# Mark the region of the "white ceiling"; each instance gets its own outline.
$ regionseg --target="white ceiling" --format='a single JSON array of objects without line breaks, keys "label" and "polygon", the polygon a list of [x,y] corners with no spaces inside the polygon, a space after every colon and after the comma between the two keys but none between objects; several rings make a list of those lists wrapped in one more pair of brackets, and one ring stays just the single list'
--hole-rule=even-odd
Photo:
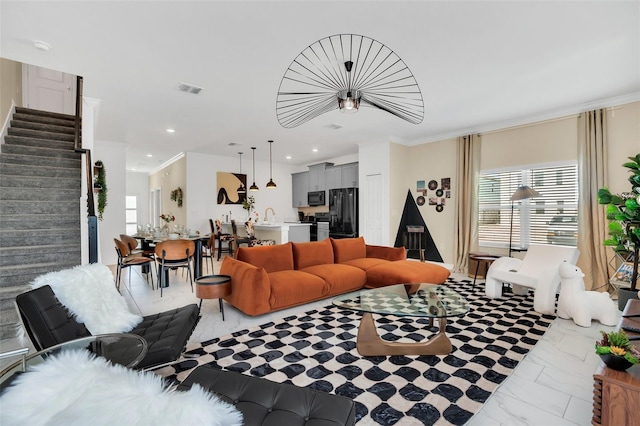
[{"label": "white ceiling", "polygon": [[[191,151],[231,156],[242,150],[248,160],[251,146],[257,146],[256,160],[268,160],[268,139],[273,139],[274,162],[302,165],[357,152],[357,144],[390,141],[411,145],[569,114],[590,108],[640,100],[640,1],[539,1],[535,2],[505,1],[212,1],[66,2],[0,1],[0,57],[84,76],[85,96],[101,100],[96,139],[128,143],[127,168],[147,172],[180,152]],[[293,59],[312,42],[339,33],[356,33],[375,39],[393,50],[412,71],[424,96],[425,120],[416,126],[377,109],[363,108],[354,116],[332,111],[291,130],[279,126],[275,111],[276,97],[282,76]],[[196,96],[177,91],[180,81],[205,88]],[[43,40],[52,46],[48,53],[33,48],[32,41]],[[326,127],[332,123],[344,126],[336,130]],[[164,131],[169,127],[177,129],[173,135]],[[239,147],[227,146],[234,141]]]}]

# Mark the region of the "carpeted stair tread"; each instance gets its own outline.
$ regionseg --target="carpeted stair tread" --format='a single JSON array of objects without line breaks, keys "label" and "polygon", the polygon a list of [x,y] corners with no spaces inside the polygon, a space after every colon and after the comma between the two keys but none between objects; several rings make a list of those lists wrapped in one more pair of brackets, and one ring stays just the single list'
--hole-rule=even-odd
[{"label": "carpeted stair tread", "polygon": [[74,120],[76,116],[72,115],[66,114],[40,110],[23,107],[16,107],[16,113],[21,114],[27,114],[35,116],[43,117],[47,117],[60,119],[67,120]]},{"label": "carpeted stair tread", "polygon": [[59,149],[73,150],[75,146],[73,141],[50,140],[46,139],[36,138],[23,136],[7,135],[5,138],[5,144],[21,146],[40,147]]},{"label": "carpeted stair tread", "polygon": [[35,165],[26,165],[13,163],[9,163],[0,161],[0,174],[4,176],[18,176],[58,178],[71,178],[78,179],[81,174],[80,163],[75,167],[59,167]]},{"label": "carpeted stair tread", "polygon": [[54,124],[44,123],[30,121],[18,120],[14,119],[10,121],[11,127],[16,129],[20,128],[36,130],[42,132],[48,132],[66,134],[75,134],[75,126],[62,126]]},{"label": "carpeted stair tread", "polygon": [[0,157],[0,163],[10,164],[39,165],[52,167],[73,168],[81,168],[81,158],[74,159],[70,158],[52,158],[44,156],[38,156],[18,154],[10,154],[3,151]]},{"label": "carpeted stair tread", "polygon": [[78,203],[74,203],[54,201],[43,202],[41,201],[30,201],[7,200],[0,203],[0,215],[11,214],[21,214],[25,212],[28,212],[32,214],[52,214],[69,215],[78,214]]},{"label": "carpeted stair tread", "polygon": [[0,230],[25,230],[36,231],[50,229],[60,229],[71,228],[80,226],[80,215],[65,215],[61,217],[59,214],[27,214],[19,216],[11,215],[0,215]]},{"label": "carpeted stair tread", "polygon": [[56,132],[49,132],[41,131],[33,129],[21,128],[14,128],[12,127],[7,130],[7,135],[23,136],[36,138],[43,139],[65,141],[74,141],[75,137],[73,134],[60,133]]},{"label": "carpeted stair tread", "polygon": [[2,182],[0,180],[0,187],[10,187],[31,188],[35,189],[40,188],[70,189],[81,190],[80,173],[79,171],[75,177],[59,177],[56,179],[52,179],[48,177],[35,177],[3,174]]},{"label": "carpeted stair tread", "polygon": [[81,248],[79,244],[73,245],[63,245],[59,244],[57,245],[47,246],[37,249],[21,247],[15,250],[9,247],[4,247],[0,253],[0,267],[7,266],[30,264],[35,261],[49,263],[57,263],[65,259],[81,259]]},{"label": "carpeted stair tread", "polygon": [[80,188],[71,189],[55,188],[45,188],[41,189],[35,188],[5,187],[0,187],[0,200],[5,201],[15,200],[24,201],[32,200],[35,201],[60,201],[64,200],[70,202],[77,201],[80,195]]},{"label": "carpeted stair tread", "polygon": [[60,149],[53,147],[23,146],[19,145],[5,144],[2,147],[2,153],[22,155],[37,156],[49,158],[53,158],[80,159],[80,154],[68,149]]},{"label": "carpeted stair tread", "polygon": [[44,116],[42,115],[37,115],[30,113],[23,113],[17,112],[12,116],[13,120],[27,121],[36,123],[49,124],[60,126],[71,127],[75,127],[75,116],[65,116],[65,118]]}]

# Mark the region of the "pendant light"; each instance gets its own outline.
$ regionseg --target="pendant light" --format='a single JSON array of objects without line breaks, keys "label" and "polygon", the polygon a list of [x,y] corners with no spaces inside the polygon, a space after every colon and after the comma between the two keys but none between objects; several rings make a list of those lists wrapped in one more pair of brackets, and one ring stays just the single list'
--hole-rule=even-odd
[{"label": "pendant light", "polygon": [[[246,189],[242,181],[242,179],[239,188],[238,186],[237,193],[240,194],[244,194],[246,193]],[[240,166],[240,170],[239,174],[242,175],[242,152],[238,152],[240,160],[239,159]]]},{"label": "pendant light", "polygon": [[253,192],[259,191],[259,187],[255,184],[255,153],[256,147],[251,147],[253,154],[253,183],[250,187],[249,190]]},{"label": "pendant light", "polygon": [[277,187],[277,186],[274,181],[273,183],[272,174],[272,146],[273,140],[268,140],[269,146],[269,155],[270,175],[270,179],[266,186],[267,189],[273,189]]}]

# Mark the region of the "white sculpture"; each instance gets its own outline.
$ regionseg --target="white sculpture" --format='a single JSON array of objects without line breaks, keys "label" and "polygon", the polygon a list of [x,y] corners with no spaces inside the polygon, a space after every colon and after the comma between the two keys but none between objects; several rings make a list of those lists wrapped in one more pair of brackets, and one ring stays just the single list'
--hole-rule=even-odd
[{"label": "white sculpture", "polygon": [[609,326],[614,326],[618,323],[619,317],[619,312],[615,304],[608,293],[604,292],[590,291],[585,291],[585,287],[583,277],[585,276],[579,267],[563,262],[560,267],[561,286],[557,309],[557,314],[560,318],[567,319],[572,319],[578,325],[584,327],[591,327],[591,320],[599,320],[601,324]]}]

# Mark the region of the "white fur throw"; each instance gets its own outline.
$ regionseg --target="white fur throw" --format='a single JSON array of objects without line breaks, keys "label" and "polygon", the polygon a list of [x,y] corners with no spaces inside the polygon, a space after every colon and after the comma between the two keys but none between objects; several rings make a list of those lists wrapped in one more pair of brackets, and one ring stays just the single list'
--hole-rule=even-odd
[{"label": "white fur throw", "polygon": [[46,424],[67,425],[206,425],[225,426],[242,424],[242,414],[234,407],[198,386],[194,386],[187,392],[166,390],[161,377],[149,372],[131,370],[119,365],[114,365],[103,358],[95,356],[86,351],[69,350],[48,358],[41,364],[31,367],[27,373],[21,374],[0,398],[0,422],[3,426],[16,425],[42,425]]},{"label": "white fur throw", "polygon": [[143,320],[141,316],[131,313],[124,298],[117,292],[112,271],[104,264],[89,264],[42,275],[34,279],[31,283],[31,288],[38,288],[45,285],[50,285],[58,300],[93,334],[120,333],[130,331]]}]

